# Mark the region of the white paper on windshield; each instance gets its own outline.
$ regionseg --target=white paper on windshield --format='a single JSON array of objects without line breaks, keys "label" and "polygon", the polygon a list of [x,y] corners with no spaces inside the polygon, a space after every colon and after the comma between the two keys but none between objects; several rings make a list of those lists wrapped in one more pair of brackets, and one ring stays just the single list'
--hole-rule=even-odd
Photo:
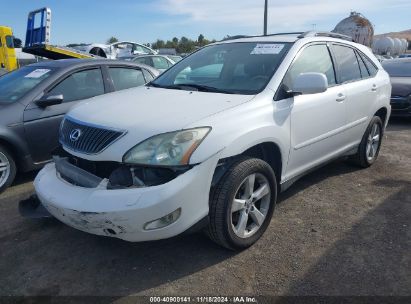
[{"label": "white paper on windshield", "polygon": [[49,69],[37,69],[33,71],[26,75],[25,78],[39,78],[44,75],[50,71]]},{"label": "white paper on windshield", "polygon": [[257,44],[250,54],[253,55],[275,54],[279,54],[283,48],[284,46],[284,44]]}]

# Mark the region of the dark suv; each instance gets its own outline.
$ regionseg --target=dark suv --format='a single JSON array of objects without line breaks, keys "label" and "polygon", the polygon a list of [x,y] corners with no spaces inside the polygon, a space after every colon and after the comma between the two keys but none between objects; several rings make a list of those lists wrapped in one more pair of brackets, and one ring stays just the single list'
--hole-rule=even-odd
[{"label": "dark suv", "polygon": [[0,77],[0,193],[13,182],[17,169],[21,171],[29,171],[39,168],[51,159],[51,153],[58,145],[58,131],[61,120],[66,112],[82,100],[99,95],[143,85],[152,80],[158,75],[159,71],[148,66],[127,62],[108,60],[67,59],[55,61],[45,61],[27,66]]}]

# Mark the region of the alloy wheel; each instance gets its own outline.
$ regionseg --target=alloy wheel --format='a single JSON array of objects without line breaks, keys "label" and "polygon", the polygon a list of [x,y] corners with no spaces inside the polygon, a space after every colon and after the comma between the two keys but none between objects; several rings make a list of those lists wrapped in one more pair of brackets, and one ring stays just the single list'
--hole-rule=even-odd
[{"label": "alloy wheel", "polygon": [[271,189],[267,178],[263,175],[259,173],[255,173],[248,176],[241,184],[236,193],[231,206],[231,223],[234,233],[241,238],[248,238],[257,232],[263,224],[269,211],[271,196]]},{"label": "alloy wheel", "polygon": [[381,138],[381,129],[379,124],[375,122],[371,129],[370,133],[367,139],[366,153],[367,161],[372,162],[377,155]]},{"label": "alloy wheel", "polygon": [[10,175],[10,172],[11,170],[9,161],[5,154],[4,155],[1,151],[0,154],[0,187],[2,187],[7,181]]}]

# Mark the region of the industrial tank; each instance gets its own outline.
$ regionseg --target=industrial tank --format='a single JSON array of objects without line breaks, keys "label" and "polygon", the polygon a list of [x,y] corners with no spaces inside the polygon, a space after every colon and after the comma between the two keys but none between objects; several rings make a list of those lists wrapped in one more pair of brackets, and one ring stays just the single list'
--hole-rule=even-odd
[{"label": "industrial tank", "polygon": [[362,14],[355,12],[351,12],[349,17],[344,19],[338,23],[332,32],[343,34],[352,37],[355,42],[371,47],[374,33],[374,29],[373,26],[369,20],[365,18]]},{"label": "industrial tank", "polygon": [[393,53],[394,55],[398,55],[402,53],[403,45],[402,41],[398,38],[394,38],[393,41],[394,39],[394,49]]},{"label": "industrial tank", "polygon": [[389,37],[383,37],[377,40],[376,40],[373,46],[373,51],[375,54],[384,55],[393,55],[395,52],[395,43],[393,39]]},{"label": "industrial tank", "polygon": [[405,53],[407,51],[408,47],[408,41],[406,39],[402,38],[401,40],[403,44],[403,48],[402,53]]}]

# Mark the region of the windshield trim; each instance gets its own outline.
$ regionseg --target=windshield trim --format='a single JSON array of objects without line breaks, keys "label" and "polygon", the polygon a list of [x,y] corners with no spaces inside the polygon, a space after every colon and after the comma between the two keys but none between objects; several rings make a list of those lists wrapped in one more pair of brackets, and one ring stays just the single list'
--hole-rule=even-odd
[{"label": "windshield trim", "polygon": [[[219,45],[236,44],[247,44],[251,43],[260,44],[283,44],[288,46],[286,50],[280,58],[279,63],[270,75],[264,85],[258,90],[240,90],[236,89],[230,90],[225,90],[231,93],[221,93],[224,94],[251,95],[256,95],[260,93],[265,90],[285,58],[291,49],[295,42],[273,41],[263,41],[257,40],[259,41],[238,41],[228,42],[222,41],[210,44],[196,50],[185,57],[156,78],[152,81],[146,84],[146,86],[151,86],[159,88],[170,89],[176,89],[178,88],[173,88],[169,86],[164,86],[156,82],[163,76],[178,65],[182,64],[186,60],[190,58],[193,55],[202,50],[206,48],[215,46]],[[209,93],[215,93],[214,91]]]}]

